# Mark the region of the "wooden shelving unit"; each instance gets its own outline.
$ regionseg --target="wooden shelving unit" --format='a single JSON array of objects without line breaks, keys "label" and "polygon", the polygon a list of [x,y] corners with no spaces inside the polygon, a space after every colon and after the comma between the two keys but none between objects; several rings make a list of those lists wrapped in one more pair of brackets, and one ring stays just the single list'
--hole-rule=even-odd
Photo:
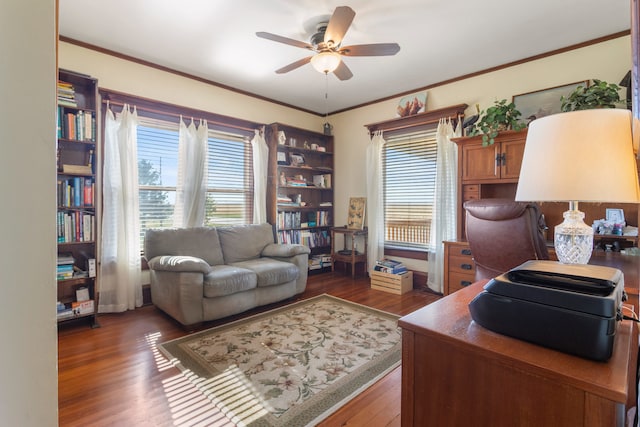
[{"label": "wooden shelving unit", "polygon": [[86,75],[59,69],[57,121],[58,120],[57,148],[57,210],[58,238],[57,297],[60,308],[65,307],[65,311],[58,309],[58,323],[82,319],[88,320],[92,327],[97,327],[97,283],[98,227],[99,221],[96,208],[99,204],[99,195],[96,170],[97,162],[97,123],[96,118],[97,80]]},{"label": "wooden shelving unit", "polygon": [[330,229],[333,225],[334,214],[333,205],[333,137],[326,135],[278,123],[267,126],[265,138],[269,148],[268,186],[267,193],[267,221],[274,226],[275,236],[278,242],[300,243],[309,246],[311,250],[311,257],[329,254],[331,245]]}]

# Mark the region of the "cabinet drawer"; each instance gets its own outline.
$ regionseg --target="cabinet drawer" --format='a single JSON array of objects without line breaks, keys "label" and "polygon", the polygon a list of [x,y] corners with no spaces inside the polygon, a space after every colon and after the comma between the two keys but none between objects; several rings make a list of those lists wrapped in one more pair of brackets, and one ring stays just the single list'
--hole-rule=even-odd
[{"label": "cabinet drawer", "polygon": [[475,268],[473,260],[471,256],[451,255],[449,262],[449,273],[455,273],[470,274],[472,277],[475,273]]},{"label": "cabinet drawer", "polygon": [[475,279],[475,274],[461,273],[457,273],[451,272],[449,275],[449,293],[455,292],[473,283]]},{"label": "cabinet drawer", "polygon": [[480,199],[480,186],[476,184],[471,184],[469,185],[464,185],[462,190],[463,194],[462,193],[463,201],[464,201]]}]

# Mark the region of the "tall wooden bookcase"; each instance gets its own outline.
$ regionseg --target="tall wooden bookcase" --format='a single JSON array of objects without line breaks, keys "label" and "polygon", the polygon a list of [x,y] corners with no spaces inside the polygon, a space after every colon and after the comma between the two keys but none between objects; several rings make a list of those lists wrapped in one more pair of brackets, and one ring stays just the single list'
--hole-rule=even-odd
[{"label": "tall wooden bookcase", "polygon": [[98,237],[99,221],[97,208],[100,200],[97,182],[97,97],[97,80],[87,75],[60,69],[58,77],[58,101],[57,118],[58,124],[57,147],[57,218],[58,263],[56,274],[57,279],[58,323],[82,319],[88,320],[93,328],[98,326],[96,315],[97,311],[98,249]]},{"label": "tall wooden bookcase", "polygon": [[[311,250],[311,258],[330,253],[331,245],[331,229],[334,217],[333,172],[333,137],[322,134],[277,123],[267,126],[265,137],[269,148],[268,186],[267,193],[267,221],[274,226],[277,242],[300,243],[309,246]],[[312,269],[317,269],[317,265],[311,265]]]}]

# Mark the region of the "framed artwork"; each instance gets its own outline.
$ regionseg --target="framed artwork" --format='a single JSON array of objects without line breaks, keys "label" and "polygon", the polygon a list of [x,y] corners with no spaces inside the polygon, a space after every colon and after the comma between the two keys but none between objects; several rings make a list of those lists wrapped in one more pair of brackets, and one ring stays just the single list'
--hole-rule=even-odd
[{"label": "framed artwork", "polygon": [[351,197],[349,201],[349,205],[347,223],[347,229],[355,229],[362,230],[364,226],[365,214],[366,202],[366,198],[362,197]]},{"label": "framed artwork", "polygon": [[570,95],[578,86],[588,86],[588,80],[569,84],[517,95],[513,96],[512,100],[517,110],[521,112],[521,121],[528,125],[532,120],[561,112],[561,97]]},{"label": "framed artwork", "polygon": [[277,154],[277,161],[278,165],[288,165],[286,153],[284,152],[278,151]]},{"label": "framed artwork", "polygon": [[290,154],[291,164],[291,166],[300,166],[305,164],[305,160],[303,155],[301,154]]},{"label": "framed artwork", "polygon": [[616,224],[624,223],[625,221],[623,209],[619,209],[607,208],[606,211],[606,220],[612,222]]},{"label": "framed artwork", "polygon": [[397,117],[405,117],[414,115],[425,111],[426,107],[427,96],[427,92],[421,92],[405,96],[401,98],[397,107]]}]

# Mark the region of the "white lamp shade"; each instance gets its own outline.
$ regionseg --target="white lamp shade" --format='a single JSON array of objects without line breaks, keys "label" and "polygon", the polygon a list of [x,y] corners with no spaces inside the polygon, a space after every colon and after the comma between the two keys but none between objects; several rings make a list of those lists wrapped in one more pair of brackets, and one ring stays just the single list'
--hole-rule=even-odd
[{"label": "white lamp shade", "polygon": [[529,127],[515,200],[520,201],[569,201],[635,203],[640,202],[640,193],[637,168],[633,151],[632,132],[632,116],[630,111],[621,109],[594,109],[550,115],[533,121]]},{"label": "white lamp shade", "polygon": [[334,52],[322,52],[315,55],[311,58],[311,64],[318,72],[322,73],[326,73],[333,72],[338,66],[340,64],[341,58],[339,54]]}]

